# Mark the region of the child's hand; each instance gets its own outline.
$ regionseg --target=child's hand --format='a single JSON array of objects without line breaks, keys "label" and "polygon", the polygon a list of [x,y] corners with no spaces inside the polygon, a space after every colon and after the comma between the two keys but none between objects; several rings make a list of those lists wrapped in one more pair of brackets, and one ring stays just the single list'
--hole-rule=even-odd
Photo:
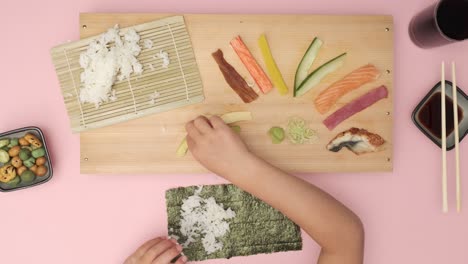
[{"label": "child's hand", "polygon": [[188,133],[187,140],[189,149],[194,157],[206,168],[216,174],[223,177],[237,170],[242,166],[242,162],[252,156],[239,136],[227,125],[223,121],[220,117],[216,116],[208,118],[201,116],[186,124],[186,129]]},{"label": "child's hand", "polygon": [[[148,241],[135,251],[132,255],[128,257],[124,264],[170,264],[172,260],[178,256],[182,252],[182,248],[176,241],[172,239],[170,240],[164,237],[160,237],[152,240]],[[183,264],[187,262],[187,256],[183,256],[179,257],[175,264]]]}]

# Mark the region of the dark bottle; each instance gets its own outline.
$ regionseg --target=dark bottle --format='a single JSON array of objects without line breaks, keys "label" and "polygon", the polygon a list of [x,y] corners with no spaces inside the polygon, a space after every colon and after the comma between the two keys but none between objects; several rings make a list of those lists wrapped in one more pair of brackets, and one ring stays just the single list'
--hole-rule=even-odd
[{"label": "dark bottle", "polygon": [[412,19],[409,26],[409,34],[413,42],[418,46],[422,48],[430,48],[468,39],[468,0],[444,0],[437,2],[423,10]]}]

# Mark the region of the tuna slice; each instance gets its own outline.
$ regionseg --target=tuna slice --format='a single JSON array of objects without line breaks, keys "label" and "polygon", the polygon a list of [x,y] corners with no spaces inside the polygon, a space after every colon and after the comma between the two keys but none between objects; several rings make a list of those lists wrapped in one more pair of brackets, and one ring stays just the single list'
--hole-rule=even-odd
[{"label": "tuna slice", "polygon": [[352,101],[335,112],[326,118],[323,122],[328,129],[332,130],[343,121],[357,113],[358,113],[365,109],[369,107],[380,100],[388,97],[388,91],[386,87],[382,85],[382,86],[374,89],[360,97]]},{"label": "tuna slice", "polygon": [[341,97],[350,92],[360,87],[365,84],[373,81],[377,79],[380,74],[378,70],[374,65],[368,64],[357,69],[347,75],[342,79],[334,83],[326,89],[319,94],[315,100],[315,105],[317,110],[322,114],[328,112],[336,103]]}]

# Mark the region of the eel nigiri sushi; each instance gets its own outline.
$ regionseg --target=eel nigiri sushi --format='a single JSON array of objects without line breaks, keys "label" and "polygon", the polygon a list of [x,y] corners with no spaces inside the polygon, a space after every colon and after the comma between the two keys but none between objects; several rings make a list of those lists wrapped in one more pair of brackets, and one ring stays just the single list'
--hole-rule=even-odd
[{"label": "eel nigiri sushi", "polygon": [[318,111],[323,114],[329,111],[341,97],[365,84],[373,81],[377,79],[380,74],[378,69],[372,64],[368,64],[357,69],[353,71],[347,75],[342,79],[334,83],[326,89],[319,94],[315,100],[315,106]]},{"label": "eel nigiri sushi", "polygon": [[384,147],[385,141],[380,135],[373,133],[369,132],[365,129],[353,128],[340,133],[333,139],[330,142],[327,146],[328,151],[336,152],[340,151],[344,146],[357,155],[367,153],[380,151]]}]

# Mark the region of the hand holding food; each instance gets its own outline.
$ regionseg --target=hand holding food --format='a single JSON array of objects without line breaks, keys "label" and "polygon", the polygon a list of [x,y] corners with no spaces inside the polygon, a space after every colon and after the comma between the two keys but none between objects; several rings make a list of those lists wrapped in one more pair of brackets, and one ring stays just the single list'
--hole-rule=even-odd
[{"label": "hand holding food", "polygon": [[164,237],[160,237],[148,241],[141,246],[130,256],[125,260],[124,264],[170,264],[172,260],[177,258],[177,261],[173,262],[176,264],[182,264],[187,262],[187,257],[182,255],[182,246],[177,243],[174,239],[169,239]]},{"label": "hand holding food", "polygon": [[187,138],[188,146],[193,156],[204,166],[209,170],[219,175],[223,175],[239,168],[239,163],[251,156],[251,154],[237,133],[235,133],[220,117],[216,116],[208,118],[201,116],[186,124],[186,129],[188,133]]}]

